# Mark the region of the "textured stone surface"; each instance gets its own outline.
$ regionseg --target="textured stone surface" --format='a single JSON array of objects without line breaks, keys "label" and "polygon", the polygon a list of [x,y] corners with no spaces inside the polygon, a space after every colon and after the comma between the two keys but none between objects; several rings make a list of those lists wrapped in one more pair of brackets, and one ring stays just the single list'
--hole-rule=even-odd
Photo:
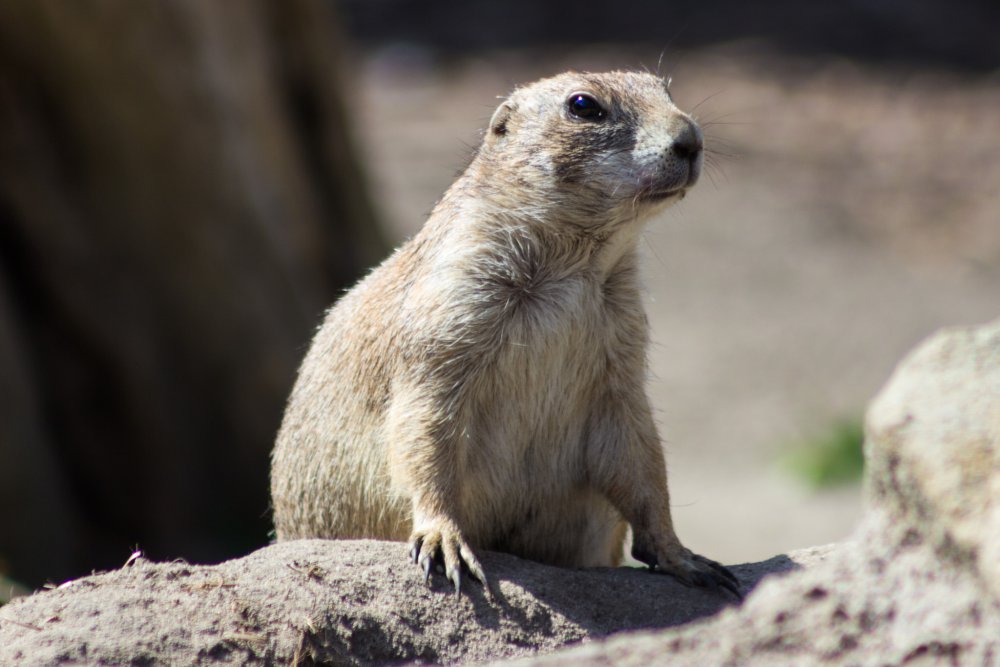
[{"label": "textured stone surface", "polygon": [[932,546],[893,523],[891,516],[877,512],[870,515],[853,541],[843,544],[823,564],[763,583],[740,609],[730,609],[713,618],[676,629],[654,633],[634,633],[572,649],[513,663],[519,665],[582,665],[759,666],[848,665],[880,667],[886,665],[1000,665],[1000,605],[983,594],[980,580],[968,569],[942,566]]},{"label": "textured stone surface", "polygon": [[870,407],[867,424],[870,492],[876,501],[889,507],[904,521],[917,524],[941,551],[961,561],[972,561],[996,598],[1000,598],[1000,319],[985,327],[947,330],[920,346],[899,366],[892,379]]},{"label": "textured stone surface", "polygon": [[[138,561],[123,569],[79,579],[57,589],[18,599],[0,610],[0,664],[112,663],[233,664],[279,664],[332,661],[336,664],[375,664],[404,661],[439,662],[482,661],[552,650],[565,644],[628,629],[665,627],[712,614],[733,601],[724,596],[682,586],[671,578],[631,568],[579,570],[553,568],[501,554],[484,553],[482,562],[493,580],[497,595],[489,601],[481,588],[469,584],[461,597],[454,597],[440,579],[425,587],[418,569],[406,561],[405,545],[387,542],[306,540],[273,545],[242,558],[213,566]],[[748,588],[769,573],[782,572],[822,560],[830,548],[822,548],[733,568]]]}]

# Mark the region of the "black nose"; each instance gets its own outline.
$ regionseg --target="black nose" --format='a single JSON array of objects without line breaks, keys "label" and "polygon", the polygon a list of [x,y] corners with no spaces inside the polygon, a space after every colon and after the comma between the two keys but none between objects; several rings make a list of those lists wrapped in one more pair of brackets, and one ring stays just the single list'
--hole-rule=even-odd
[{"label": "black nose", "polygon": [[683,124],[675,134],[671,147],[672,152],[679,158],[684,159],[690,159],[698,155],[703,150],[703,141],[700,133],[695,125],[691,121],[684,119]]}]

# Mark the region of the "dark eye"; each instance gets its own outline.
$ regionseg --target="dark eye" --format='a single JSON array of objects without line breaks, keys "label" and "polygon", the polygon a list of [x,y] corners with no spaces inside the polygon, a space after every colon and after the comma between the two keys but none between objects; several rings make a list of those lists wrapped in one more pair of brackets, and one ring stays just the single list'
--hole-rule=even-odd
[{"label": "dark eye", "polygon": [[567,101],[567,106],[570,114],[576,117],[587,120],[599,120],[605,117],[606,113],[604,109],[594,97],[585,93],[574,93]]}]

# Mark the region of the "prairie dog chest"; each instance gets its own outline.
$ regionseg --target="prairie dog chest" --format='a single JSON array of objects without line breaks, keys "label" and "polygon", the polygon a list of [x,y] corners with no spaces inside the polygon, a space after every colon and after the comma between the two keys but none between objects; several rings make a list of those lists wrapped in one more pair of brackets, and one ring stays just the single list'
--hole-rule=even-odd
[{"label": "prairie dog chest", "polygon": [[434,322],[428,346],[435,356],[432,371],[446,381],[448,420],[464,433],[459,448],[464,468],[470,472],[481,466],[486,477],[532,479],[543,489],[547,479],[560,485],[574,484],[582,472],[584,443],[596,409],[614,387],[642,382],[642,376],[618,359],[645,357],[645,319],[638,294],[635,253],[613,247],[618,259],[609,267],[605,251],[609,245],[584,236],[554,238],[521,232],[472,229],[449,237],[454,244],[436,256],[435,266],[418,281],[406,300],[422,309],[409,322]]},{"label": "prairie dog chest", "polygon": [[520,467],[544,477],[571,481],[574,475],[566,473],[576,468],[592,411],[607,387],[610,344],[622,337],[600,280],[589,272],[535,281],[528,284],[494,286],[496,299],[505,302],[505,307],[494,322],[496,346],[482,370],[473,401],[478,412],[471,424],[474,447],[488,449],[495,468],[500,456],[510,467]]}]

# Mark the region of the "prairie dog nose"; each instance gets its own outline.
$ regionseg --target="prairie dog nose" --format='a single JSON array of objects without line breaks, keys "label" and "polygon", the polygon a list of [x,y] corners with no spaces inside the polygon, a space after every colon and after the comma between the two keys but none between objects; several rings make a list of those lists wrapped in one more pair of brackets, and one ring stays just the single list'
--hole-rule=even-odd
[{"label": "prairie dog nose", "polygon": [[700,128],[691,120],[687,118],[680,118],[674,123],[673,140],[670,147],[673,154],[678,158],[689,160],[695,158],[703,149],[703,137]]}]

